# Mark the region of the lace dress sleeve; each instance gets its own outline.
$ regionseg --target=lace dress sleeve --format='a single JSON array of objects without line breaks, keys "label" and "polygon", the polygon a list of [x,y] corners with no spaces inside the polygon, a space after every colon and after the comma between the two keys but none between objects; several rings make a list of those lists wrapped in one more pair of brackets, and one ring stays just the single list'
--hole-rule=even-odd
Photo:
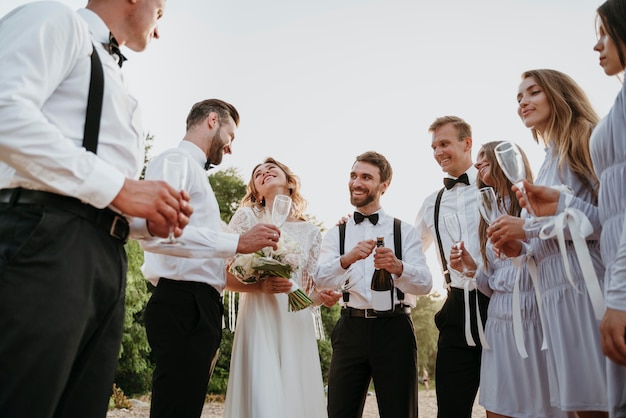
[{"label": "lace dress sleeve", "polygon": [[242,234],[246,232],[254,226],[257,222],[256,218],[254,214],[250,208],[243,207],[236,210],[231,219],[229,223],[229,227],[234,233]]},{"label": "lace dress sleeve", "polygon": [[315,278],[319,256],[321,243],[321,234],[318,228],[314,227],[309,231],[307,243],[309,248],[308,253],[307,262],[302,271],[302,283],[305,293],[310,295],[315,286]]}]

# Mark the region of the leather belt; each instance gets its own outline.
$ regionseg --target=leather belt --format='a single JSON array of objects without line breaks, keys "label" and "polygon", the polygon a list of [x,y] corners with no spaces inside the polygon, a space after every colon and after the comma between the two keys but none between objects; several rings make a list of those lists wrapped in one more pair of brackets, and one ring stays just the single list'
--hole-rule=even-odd
[{"label": "leather belt", "polygon": [[374,318],[389,317],[403,315],[410,315],[411,311],[411,307],[407,305],[397,304],[392,311],[386,312],[378,312],[371,309],[358,309],[350,307],[343,307],[341,310],[341,315],[344,316],[360,318],[365,318],[369,319]]},{"label": "leather belt", "polygon": [[123,216],[107,208],[103,209],[98,209],[90,205],[83,203],[78,199],[49,192],[25,189],[21,188],[15,188],[11,189],[0,189],[0,204],[10,204],[50,206],[70,213],[87,220],[98,228],[102,229],[112,237],[117,239],[124,243],[127,241],[129,234],[129,225],[127,219]]}]

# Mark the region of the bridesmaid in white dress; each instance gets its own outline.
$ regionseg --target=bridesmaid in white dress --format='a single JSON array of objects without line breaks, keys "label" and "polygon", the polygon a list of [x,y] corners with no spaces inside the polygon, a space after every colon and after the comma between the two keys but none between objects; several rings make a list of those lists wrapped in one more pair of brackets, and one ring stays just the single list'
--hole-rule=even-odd
[{"label": "bridesmaid in white dress", "polygon": [[[287,292],[292,288],[287,279],[272,277],[253,284],[242,284],[229,273],[227,289],[242,292],[236,326],[225,405],[224,418],[314,418],[327,417],[326,404],[312,311],[308,308],[289,313]],[[254,168],[247,192],[239,208],[231,219],[229,226],[238,233],[244,232],[268,216],[274,197],[278,194],[290,195],[293,202],[290,216],[281,229],[281,238],[298,241],[303,254],[300,267],[291,278],[313,299],[315,305],[333,306],[338,300],[340,293],[329,291],[316,292],[312,279],[316,271],[321,237],[320,228],[302,218],[306,203],[300,193],[300,180],[283,164],[269,158]]]},{"label": "bridesmaid in white dress", "polygon": [[[599,316],[602,311],[602,293],[604,269],[600,254],[600,229],[596,227],[581,245],[588,250],[589,260],[582,265],[598,278],[595,283],[600,301],[593,297],[594,279],[586,280],[579,261],[582,254],[576,251],[570,232],[578,232],[564,228],[566,260],[565,265],[557,238],[539,238],[539,228],[524,230],[519,221],[503,222],[498,221],[487,230],[493,244],[499,246],[512,239],[528,239],[537,265],[548,347],[548,370],[551,404],[565,411],[576,412],[579,417],[606,417],[608,408],[605,361],[600,345]],[[567,186],[574,194],[561,193],[560,207],[591,207],[596,206],[598,181],[592,166],[589,148],[589,137],[599,119],[582,89],[568,76],[555,70],[531,70],[523,73],[518,93],[518,113],[525,125],[531,129],[534,138],[545,146],[546,156],[534,183],[551,187]],[[531,218],[525,224],[530,225]]]}]

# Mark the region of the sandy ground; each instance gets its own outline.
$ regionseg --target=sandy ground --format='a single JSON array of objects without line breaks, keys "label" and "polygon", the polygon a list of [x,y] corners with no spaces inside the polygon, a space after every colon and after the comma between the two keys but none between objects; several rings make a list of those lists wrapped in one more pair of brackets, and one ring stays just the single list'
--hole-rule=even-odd
[{"label": "sandy ground", "polygon": [[[134,405],[132,409],[128,410],[112,410],[107,414],[107,418],[149,418],[149,405],[145,402],[132,400]],[[436,418],[437,409],[436,404],[435,392],[431,388],[430,392],[422,391],[419,394],[419,414],[420,418]],[[201,418],[221,418],[223,414],[223,404],[212,402],[205,404]],[[379,418],[375,396],[368,396],[366,403],[363,418]],[[471,418],[481,418],[485,417],[485,410],[476,401]]]}]

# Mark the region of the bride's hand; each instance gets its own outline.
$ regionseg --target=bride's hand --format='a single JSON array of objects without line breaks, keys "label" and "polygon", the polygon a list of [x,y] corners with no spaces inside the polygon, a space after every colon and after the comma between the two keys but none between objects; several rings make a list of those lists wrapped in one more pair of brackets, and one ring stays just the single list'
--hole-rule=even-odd
[{"label": "bride's hand", "polygon": [[289,279],[278,277],[273,276],[262,280],[261,290],[265,293],[271,294],[286,293],[290,291],[292,287],[292,284]]}]

